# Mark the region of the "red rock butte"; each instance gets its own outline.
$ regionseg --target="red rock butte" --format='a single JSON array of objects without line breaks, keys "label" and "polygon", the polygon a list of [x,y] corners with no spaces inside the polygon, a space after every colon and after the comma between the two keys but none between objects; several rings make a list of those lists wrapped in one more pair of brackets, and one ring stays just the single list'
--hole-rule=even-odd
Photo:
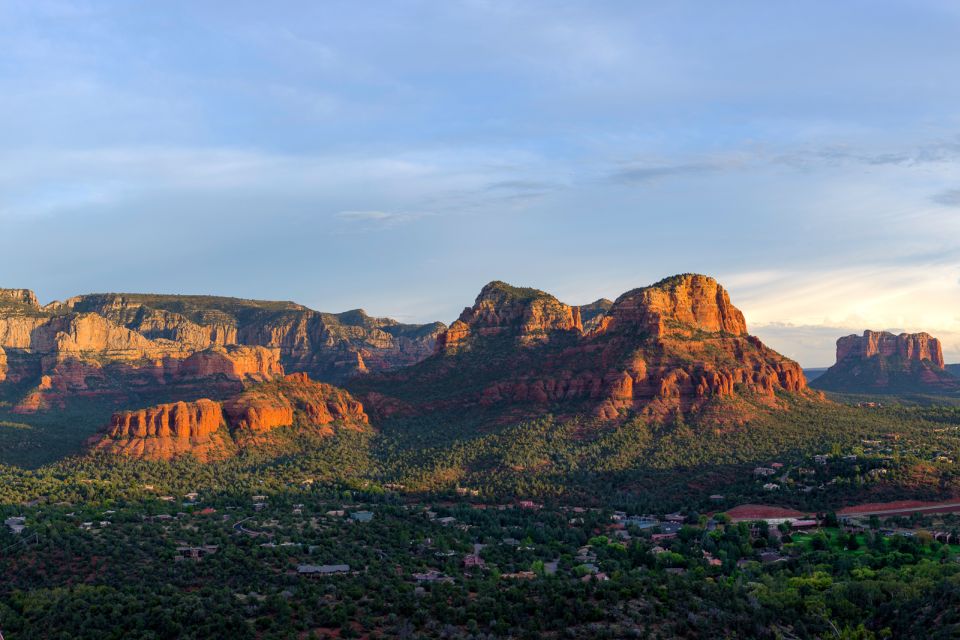
[{"label": "red rock butte", "polygon": [[838,338],[836,348],[836,363],[815,381],[815,388],[836,392],[893,394],[902,393],[952,394],[960,392],[960,381],[945,369],[941,341],[927,333],[899,334],[866,330],[862,335],[852,335]]},{"label": "red rock butte", "polygon": [[204,461],[228,457],[240,447],[251,443],[262,444],[264,437],[277,428],[297,425],[323,436],[333,435],[336,428],[363,430],[370,423],[361,403],[355,400],[345,391],[331,385],[312,381],[302,372],[254,386],[223,402],[206,399],[158,405],[150,408],[115,413],[105,431],[92,439],[91,445],[96,449],[137,458],[167,460],[188,453]]},{"label": "red rock butte", "polygon": [[[599,301],[581,309],[563,303],[545,292],[493,282],[484,287],[473,306],[464,310],[457,321],[438,337],[436,355],[420,364],[352,384],[385,416],[398,412],[425,413],[435,409],[535,405],[540,408],[588,403],[596,416],[609,419],[639,412],[655,419],[700,408],[713,399],[745,397],[764,405],[775,405],[778,392],[797,393],[806,390],[806,380],[799,365],[775,352],[748,334],[744,315],[733,306],[726,291],[711,277],[686,273],[625,293],[612,303]],[[431,401],[417,403],[415,388],[431,388]],[[482,391],[472,391],[477,380],[492,379]],[[728,412],[727,416],[736,422],[743,417]],[[582,320],[585,314],[590,319],[587,331]]]}]

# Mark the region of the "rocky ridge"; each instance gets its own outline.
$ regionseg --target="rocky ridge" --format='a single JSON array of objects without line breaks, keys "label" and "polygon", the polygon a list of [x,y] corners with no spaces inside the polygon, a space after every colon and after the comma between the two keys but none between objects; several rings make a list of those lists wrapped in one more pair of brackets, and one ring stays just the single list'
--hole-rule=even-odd
[{"label": "rocky ridge", "polygon": [[21,413],[59,407],[77,397],[104,396],[119,402],[137,390],[166,388],[177,396],[177,389],[189,387],[192,395],[209,394],[222,398],[241,389],[246,384],[270,379],[287,371],[305,371],[318,378],[333,381],[369,371],[379,371],[420,361],[431,353],[442,325],[403,325],[392,320],[372,318],[360,310],[337,314],[320,313],[290,302],[265,302],[203,296],[166,296],[139,294],[93,294],[40,306],[33,292],[22,289],[0,289],[0,395],[7,395]]}]

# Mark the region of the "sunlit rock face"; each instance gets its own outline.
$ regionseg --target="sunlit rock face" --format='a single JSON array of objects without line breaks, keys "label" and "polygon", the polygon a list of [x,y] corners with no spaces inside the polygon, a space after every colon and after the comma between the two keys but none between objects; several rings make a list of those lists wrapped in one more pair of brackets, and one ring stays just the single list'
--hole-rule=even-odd
[{"label": "sunlit rock face", "polygon": [[899,334],[866,330],[862,335],[853,335],[842,337],[837,341],[837,362],[815,381],[814,387],[830,391],[857,393],[943,393],[952,394],[960,391],[960,381],[945,368],[941,342],[927,333]]},{"label": "sunlit rock face", "polygon": [[362,404],[345,391],[331,385],[312,381],[303,373],[293,374],[254,386],[222,402],[204,399],[194,401],[163,404],[148,408],[114,413],[107,427],[89,443],[93,449],[142,459],[167,460],[189,454],[203,461],[223,459],[246,447],[270,445],[271,432],[282,427],[305,429],[319,436],[332,436],[338,429],[365,430],[370,423]]},{"label": "sunlit rock face", "polygon": [[[533,411],[586,411],[608,420],[636,414],[658,420],[678,413],[689,414],[718,399],[746,398],[754,405],[775,406],[780,393],[806,393],[807,383],[800,366],[749,335],[743,314],[731,303],[728,293],[711,277],[685,273],[626,293],[613,302],[601,300],[581,308],[568,306],[545,292],[492,282],[483,289],[472,307],[438,337],[435,356],[415,366],[351,383],[351,388],[364,395],[372,410],[387,416],[398,413],[422,413],[450,407],[529,408]],[[726,417],[733,422],[744,419],[732,409]]]}]

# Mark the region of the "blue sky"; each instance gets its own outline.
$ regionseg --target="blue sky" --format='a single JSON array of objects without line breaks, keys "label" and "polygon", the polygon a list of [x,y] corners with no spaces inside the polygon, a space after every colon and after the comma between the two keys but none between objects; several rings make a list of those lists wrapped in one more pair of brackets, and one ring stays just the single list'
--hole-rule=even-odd
[{"label": "blue sky", "polygon": [[697,271],[717,276],[746,314],[752,332],[808,367],[831,364],[835,337],[867,329],[926,330],[944,339],[948,360],[960,361],[960,4],[953,2],[574,2],[412,1],[378,2],[81,2],[0,0],[0,279],[2,286],[33,287],[44,302],[90,291],[144,291],[290,299],[330,312],[359,307],[406,321],[452,320],[492,278],[545,289],[574,305],[617,294],[677,272]]}]

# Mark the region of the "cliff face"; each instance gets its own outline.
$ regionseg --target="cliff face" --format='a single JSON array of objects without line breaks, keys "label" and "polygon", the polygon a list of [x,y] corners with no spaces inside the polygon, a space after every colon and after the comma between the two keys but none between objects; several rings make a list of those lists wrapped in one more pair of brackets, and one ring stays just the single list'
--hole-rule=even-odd
[{"label": "cliff face", "polygon": [[296,303],[257,301],[207,296],[176,296],[133,294],[98,294],[74,298],[64,303],[64,308],[94,312],[149,338],[168,340],[196,349],[218,346],[238,345],[261,346],[278,350],[285,370],[306,372],[318,379],[338,381],[359,373],[386,370],[415,363],[431,354],[438,334],[444,327],[438,323],[426,325],[405,325],[389,319],[371,317],[361,310],[333,314],[314,311]]},{"label": "cliff face", "polygon": [[437,341],[437,352],[452,353],[466,344],[471,335],[482,336],[512,335],[522,344],[548,341],[554,332],[571,332],[582,333],[583,329],[579,308],[566,305],[550,295],[534,289],[513,287],[500,281],[495,281],[486,285],[481,291],[472,307],[467,307],[449,329],[441,333]]},{"label": "cliff face", "polygon": [[[800,365],[774,352],[748,334],[743,314],[731,304],[727,293],[714,279],[705,276],[686,274],[628,292],[607,307],[599,301],[590,310],[591,331],[583,331],[583,313],[542,292],[493,283],[484,288],[476,302],[438,340],[437,355],[408,369],[350,383],[383,415],[399,412],[420,413],[442,408],[495,407],[532,410],[589,411],[604,419],[640,414],[656,421],[678,413],[693,414],[715,401],[743,399],[760,406],[776,406],[778,393],[801,393],[807,388]],[[746,418],[733,412],[720,418],[735,422]]]},{"label": "cliff face", "polygon": [[821,376],[817,378],[813,386],[824,390],[855,393],[899,393],[903,392],[954,393],[960,391],[960,381],[945,369],[941,341],[925,333],[895,335],[888,332],[877,332],[866,330],[862,336],[852,335],[837,340],[837,362]]},{"label": "cliff face", "polygon": [[160,405],[146,409],[119,412],[113,415],[108,427],[90,443],[93,449],[144,459],[168,460],[188,453],[203,461],[226,458],[245,447],[270,443],[270,433],[279,427],[298,426],[323,436],[333,435],[338,428],[357,430],[367,429],[369,422],[362,405],[346,392],[331,385],[311,381],[305,374],[293,374],[273,381],[254,386],[222,403],[207,399]]},{"label": "cliff face", "polygon": [[651,286],[633,290],[620,296],[608,312],[608,321],[602,330],[647,333],[658,338],[673,334],[691,337],[696,332],[729,334],[735,336],[747,336],[746,324],[743,314],[731,304],[727,292],[712,278],[690,274],[685,274],[666,279]]},{"label": "cliff face", "polygon": [[903,365],[912,362],[929,361],[932,368],[944,369],[944,361],[940,341],[926,333],[902,334],[896,335],[886,332],[877,332],[866,330],[862,336],[853,335],[840,338],[837,342],[837,361],[858,361],[875,357],[887,359],[895,358]]},{"label": "cliff face", "polygon": [[30,385],[30,391],[19,400],[18,411],[25,412],[61,406],[77,396],[105,395],[119,402],[137,390],[164,387],[175,393],[177,386],[189,385],[193,398],[199,393],[222,397],[240,390],[244,384],[271,379],[289,370],[309,372],[319,379],[340,380],[359,373],[385,370],[414,363],[430,355],[443,325],[404,325],[391,320],[372,318],[360,310],[337,314],[320,313],[290,302],[265,302],[203,296],[162,296],[138,294],[98,294],[76,297],[42,307],[30,290],[0,289],[0,348],[18,353],[14,364],[0,364],[0,384]]}]

